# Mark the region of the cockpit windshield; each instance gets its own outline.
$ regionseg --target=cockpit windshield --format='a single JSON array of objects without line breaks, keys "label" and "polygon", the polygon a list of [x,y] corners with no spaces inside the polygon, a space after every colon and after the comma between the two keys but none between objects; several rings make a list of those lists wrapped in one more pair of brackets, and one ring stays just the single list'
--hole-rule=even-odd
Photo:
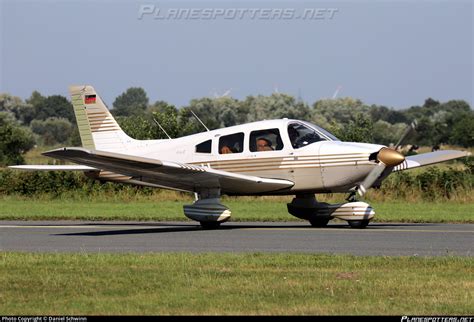
[{"label": "cockpit windshield", "polygon": [[338,138],[328,131],[323,128],[316,125],[312,123],[304,121],[301,122],[310,127],[316,128],[315,129],[318,131],[325,137],[328,138],[325,140],[334,141],[340,141]]},{"label": "cockpit windshield", "polygon": [[306,122],[296,122],[288,124],[288,132],[291,143],[293,148],[297,149],[319,141],[339,141],[336,137],[327,131],[313,124]]}]

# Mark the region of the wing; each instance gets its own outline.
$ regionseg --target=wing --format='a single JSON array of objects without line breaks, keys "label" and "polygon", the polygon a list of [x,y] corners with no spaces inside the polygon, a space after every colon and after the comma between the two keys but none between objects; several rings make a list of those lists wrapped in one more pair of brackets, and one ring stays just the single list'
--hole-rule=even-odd
[{"label": "wing", "polygon": [[443,150],[441,151],[431,152],[417,155],[407,156],[404,162],[394,168],[393,171],[400,171],[419,167],[437,163],[468,156],[471,155],[470,153],[465,151],[447,150]]},{"label": "wing", "polygon": [[158,185],[172,189],[191,191],[198,191],[203,188],[220,188],[223,193],[242,194],[252,194],[265,193],[284,189],[292,187],[294,183],[288,180],[264,178],[252,176],[237,174],[205,167],[141,157],[109,152],[79,148],[62,148],[43,153],[43,155],[59,159],[67,160],[82,165],[125,175],[129,176],[136,180]]},{"label": "wing", "polygon": [[9,168],[30,171],[97,171],[98,169],[91,167],[83,165],[19,165],[15,166],[9,166]]}]

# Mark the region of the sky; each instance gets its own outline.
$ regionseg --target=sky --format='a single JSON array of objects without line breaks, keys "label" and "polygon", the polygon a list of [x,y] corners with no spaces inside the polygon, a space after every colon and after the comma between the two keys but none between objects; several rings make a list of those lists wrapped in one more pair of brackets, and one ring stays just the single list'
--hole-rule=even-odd
[{"label": "sky", "polygon": [[92,84],[108,105],[112,106],[114,99],[128,88],[138,86],[144,88],[151,102],[164,100],[179,107],[187,105],[191,99],[228,93],[239,100],[251,95],[269,95],[274,92],[287,93],[310,103],[325,98],[351,96],[369,104],[379,104],[399,109],[422,104],[428,96],[443,102],[452,99],[464,99],[473,106],[473,20],[474,4],[470,1],[315,1],[199,1],[65,0],[0,0],[0,91],[27,99],[35,89],[44,95],[60,94],[69,97],[68,86],[75,84]]}]

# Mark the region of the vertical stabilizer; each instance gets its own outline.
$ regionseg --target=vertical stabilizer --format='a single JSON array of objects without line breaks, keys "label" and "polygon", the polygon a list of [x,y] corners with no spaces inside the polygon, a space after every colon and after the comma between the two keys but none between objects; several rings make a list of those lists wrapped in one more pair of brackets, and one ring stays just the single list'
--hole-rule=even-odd
[{"label": "vertical stabilizer", "polygon": [[70,86],[69,88],[82,144],[83,148],[107,151],[122,151],[127,150],[130,145],[134,140],[127,135],[119,126],[100,97],[96,92],[92,86],[86,85],[81,85],[77,86]]}]

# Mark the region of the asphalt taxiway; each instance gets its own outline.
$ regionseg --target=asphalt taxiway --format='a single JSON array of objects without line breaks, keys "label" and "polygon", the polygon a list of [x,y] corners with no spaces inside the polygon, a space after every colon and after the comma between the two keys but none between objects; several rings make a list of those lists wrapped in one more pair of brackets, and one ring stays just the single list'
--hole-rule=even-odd
[{"label": "asphalt taxiway", "polygon": [[372,223],[365,229],[353,229],[345,224],[331,224],[326,228],[313,228],[303,222],[268,223],[254,222],[231,222],[223,224],[219,230],[205,230],[195,223],[185,222],[89,222],[67,221],[0,221],[0,251],[61,252],[229,252],[293,252],[393,256],[431,256],[450,255],[473,256],[474,236],[474,224],[429,224],[399,223]]}]

